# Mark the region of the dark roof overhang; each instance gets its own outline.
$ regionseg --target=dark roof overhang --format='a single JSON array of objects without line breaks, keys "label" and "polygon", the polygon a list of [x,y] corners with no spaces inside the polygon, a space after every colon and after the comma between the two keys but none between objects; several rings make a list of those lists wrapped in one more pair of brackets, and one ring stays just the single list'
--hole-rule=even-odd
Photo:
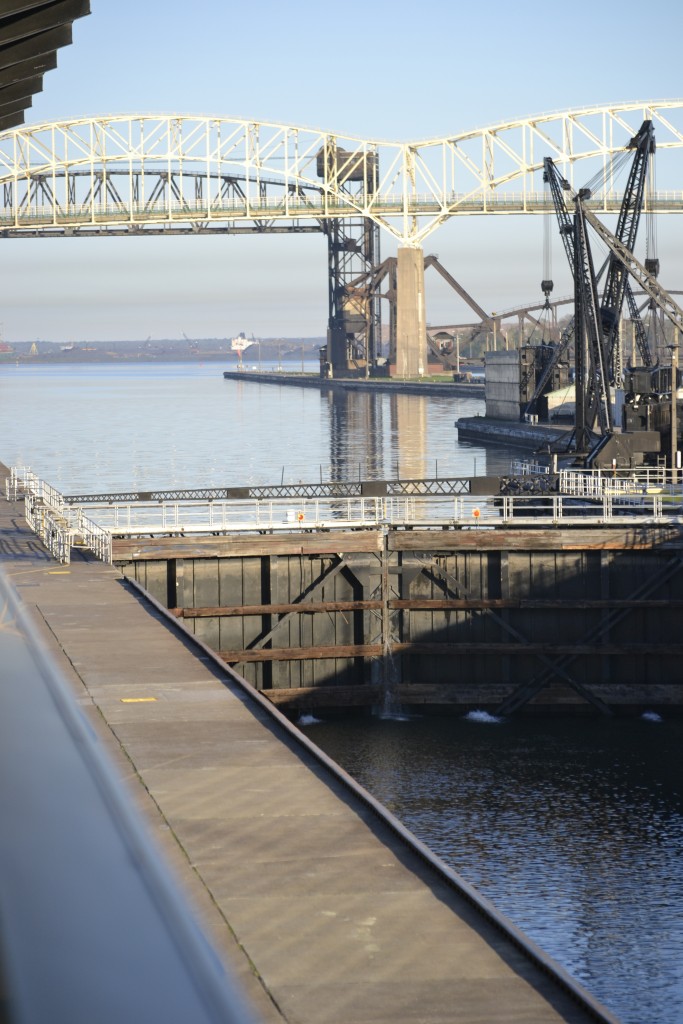
[{"label": "dark roof overhang", "polygon": [[0,131],[23,124],[26,110],[32,105],[33,96],[43,89],[43,75],[57,66],[57,51],[72,42],[72,27],[74,20],[90,13],[90,0],[4,0],[0,17]]}]

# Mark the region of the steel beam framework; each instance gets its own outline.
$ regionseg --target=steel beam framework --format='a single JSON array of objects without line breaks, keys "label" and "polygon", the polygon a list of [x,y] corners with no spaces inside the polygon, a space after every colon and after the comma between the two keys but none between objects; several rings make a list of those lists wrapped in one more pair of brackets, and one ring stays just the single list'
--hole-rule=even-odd
[{"label": "steel beam framework", "polygon": [[[541,214],[553,209],[542,183],[543,157],[550,154],[572,187],[576,164],[581,181],[598,169],[605,180],[605,190],[591,199],[591,210],[598,214],[619,213],[623,196],[616,182],[616,157],[623,152],[624,137],[635,133],[644,119],[652,119],[657,132],[658,182],[673,186],[646,199],[646,211],[683,214],[683,192],[672,190],[679,180],[670,153],[683,147],[683,100],[648,101],[541,115],[439,139],[416,142],[381,142],[278,124],[213,117],[136,115],[74,120],[0,132],[0,233],[7,237],[156,233],[320,231],[329,218],[369,218],[404,245],[419,246],[433,230],[451,217],[478,214]],[[362,188],[348,189],[348,181],[361,182]]]}]

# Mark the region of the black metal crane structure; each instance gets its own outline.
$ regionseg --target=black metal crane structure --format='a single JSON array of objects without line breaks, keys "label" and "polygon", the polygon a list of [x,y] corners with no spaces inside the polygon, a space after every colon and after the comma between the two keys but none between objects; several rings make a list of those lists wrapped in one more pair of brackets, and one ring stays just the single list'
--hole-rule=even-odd
[{"label": "black metal crane structure", "polygon": [[[629,310],[636,313],[636,321],[641,327],[642,335],[639,339],[639,350],[645,366],[652,363],[646,336],[628,280],[628,272],[619,258],[610,250],[606,278],[600,310],[603,334],[609,354],[611,383],[620,387],[623,376],[623,364],[619,328],[624,298],[628,297]],[[639,131],[630,141],[628,147],[634,154],[614,235],[629,251],[633,253],[644,200],[647,174],[650,158],[655,152],[654,126],[651,120],[645,120]]]},{"label": "black metal crane structure", "polygon": [[575,449],[578,454],[588,456],[595,446],[595,425],[597,419],[600,438],[613,434],[613,426],[609,366],[609,349],[604,331],[596,277],[587,229],[583,200],[591,197],[589,190],[580,190],[575,200],[575,211],[573,220],[575,315]]},{"label": "black metal crane structure", "polygon": [[[571,185],[559,173],[551,158],[544,158],[544,182],[548,185],[559,226],[560,237],[563,243],[570,267],[573,274],[575,262],[574,241],[574,229],[572,219],[567,210],[563,192],[571,192]],[[538,401],[544,392],[554,370],[566,355],[573,340],[575,331],[575,318],[573,317],[562,332],[558,345],[536,382],[533,394],[525,409],[525,414],[535,414]],[[547,302],[552,282],[544,280],[542,286]]]},{"label": "black metal crane structure", "polygon": [[[328,241],[328,323],[327,360],[335,374],[344,374],[353,368],[364,370],[367,374],[376,361],[381,342],[381,318],[379,297],[372,289],[357,286],[361,277],[372,275],[373,269],[380,261],[380,241],[379,226],[371,219],[360,214],[353,218],[326,218],[321,221]],[[334,148],[320,151],[317,156],[318,175],[323,178],[326,172],[334,174],[338,188],[352,196],[358,191],[364,194],[375,193],[378,183],[378,166],[376,154],[360,154]]]},{"label": "black metal crane structure", "polygon": [[[574,194],[570,185],[559,173],[551,158],[544,159],[544,180],[549,187],[562,241],[574,279],[575,297],[575,316],[564,332],[551,363],[539,380],[528,409],[532,411],[554,366],[564,355],[574,339],[576,410],[574,441],[576,453],[588,458],[595,451],[597,440],[612,435],[614,430],[611,388],[622,386],[623,370],[619,327],[625,298],[635,326],[638,349],[645,366],[651,366],[652,360],[646,335],[623,261],[611,250],[606,264],[596,276],[586,224],[586,203],[591,197],[591,189],[587,187]],[[624,251],[633,252],[643,206],[648,165],[655,148],[653,123],[647,119],[625,149],[634,153],[614,236]],[[602,299],[598,292],[598,281],[606,269]],[[573,197],[574,213],[570,214],[566,200],[567,193]],[[654,271],[656,261],[650,261]]]}]

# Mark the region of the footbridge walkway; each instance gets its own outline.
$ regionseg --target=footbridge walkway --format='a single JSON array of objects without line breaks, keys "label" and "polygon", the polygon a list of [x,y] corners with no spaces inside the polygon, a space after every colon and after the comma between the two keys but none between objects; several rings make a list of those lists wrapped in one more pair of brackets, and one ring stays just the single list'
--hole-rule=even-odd
[{"label": "footbridge walkway", "polygon": [[26,520],[59,562],[69,563],[73,548],[86,548],[105,562],[113,562],[117,542],[152,537],[208,536],[345,530],[488,529],[511,527],[679,527],[683,522],[683,485],[663,469],[646,469],[618,476],[611,472],[565,470],[553,475],[535,464],[519,463],[508,476],[342,481],[188,489],[165,489],[65,495],[24,467],[8,470],[5,486],[6,498],[26,497]]},{"label": "footbridge walkway", "polygon": [[[257,1021],[326,1024],[361,1022],[493,1022],[614,1021],[613,1017],[457,876],[438,861],[277,711],[129,580],[87,552],[77,550],[68,568],[54,560],[25,522],[23,502],[0,498],[0,567],[40,637],[49,664],[65,678],[73,699],[118,770],[129,803],[138,806],[157,859],[166,859],[228,970],[238,981]],[[10,787],[21,822],[46,805],[51,811],[37,823],[41,840],[29,850],[19,848],[25,827],[0,843],[0,895],[17,916],[2,923],[13,930],[13,955],[2,967],[10,997],[42,999],[43,1019],[79,1021],[116,1019],[98,1010],[96,976],[115,1012],[136,989],[127,980],[153,974],[147,958],[128,966],[125,953],[138,954],[136,928],[99,913],[105,888],[117,893],[119,878],[112,874],[107,886],[92,887],[99,856],[89,856],[88,813],[61,818],[69,799],[48,764],[55,735],[31,742],[29,716],[8,713],[13,693],[23,708],[36,697],[37,675],[18,679],[11,674],[0,694],[0,751],[34,750],[22,772],[3,764],[1,789]],[[74,863],[52,854],[75,836],[80,902],[61,884]],[[82,925],[94,905],[100,938],[115,929],[116,945],[90,976],[101,942]],[[30,920],[45,935],[60,935],[59,970],[41,973],[41,986],[29,985],[56,951],[30,935]],[[19,628],[6,603],[0,646],[16,641]],[[147,1005],[146,1019],[157,1019],[163,996],[160,985]],[[44,768],[38,789],[25,790],[33,766]],[[229,1020],[217,1002],[212,1020]],[[49,880],[37,886],[32,870]],[[163,1019],[182,1020],[179,1011]]]}]

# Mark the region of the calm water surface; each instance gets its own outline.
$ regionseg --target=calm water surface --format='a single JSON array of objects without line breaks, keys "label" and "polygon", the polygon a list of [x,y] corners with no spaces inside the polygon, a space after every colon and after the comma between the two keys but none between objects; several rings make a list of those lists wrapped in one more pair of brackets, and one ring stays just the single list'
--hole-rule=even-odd
[{"label": "calm water surface", "polygon": [[[511,720],[495,723],[448,718],[408,717],[404,720],[351,718],[302,726],[312,737],[450,865],[479,888],[627,1024],[681,1024],[683,1020],[683,758],[683,722],[632,722]],[[514,452],[458,443],[454,420],[483,411],[481,401],[411,396],[323,395],[316,391],[223,380],[220,362],[202,365],[0,366],[0,461],[26,465],[65,493],[139,488],[237,485],[354,477],[463,476],[507,471]]]},{"label": "calm water surface", "polygon": [[481,411],[483,403],[475,400],[363,394],[321,394],[316,390],[224,380],[222,364],[125,364],[75,365],[70,367],[17,365],[0,366],[0,459],[7,464],[25,464],[62,492],[120,489],[266,484],[336,478],[374,478],[446,475],[463,476],[509,468],[510,453],[486,451],[481,447],[458,446],[454,419]]},{"label": "calm water surface", "polygon": [[514,720],[495,723],[454,718],[407,717],[404,721],[349,717],[341,721],[302,723],[302,729],[401,820],[444,861],[475,886],[622,1020],[631,1024],[680,1024],[683,1018],[683,722]]}]

